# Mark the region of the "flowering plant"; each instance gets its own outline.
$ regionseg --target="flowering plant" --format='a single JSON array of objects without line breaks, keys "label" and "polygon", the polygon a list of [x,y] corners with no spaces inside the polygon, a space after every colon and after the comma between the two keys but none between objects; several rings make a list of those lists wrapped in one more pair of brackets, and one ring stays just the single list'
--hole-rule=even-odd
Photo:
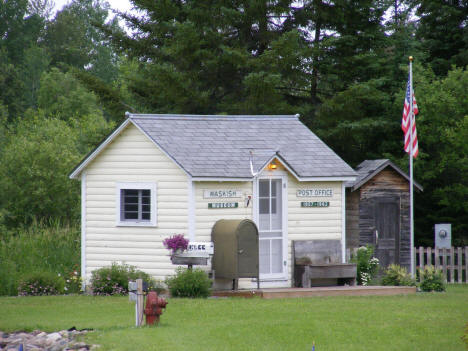
[{"label": "flowering plant", "polygon": [[64,275],[65,283],[65,287],[64,289],[66,294],[79,293],[81,292],[81,286],[82,280],[80,274],[80,270],[79,265],[75,264],[72,269],[69,273]]},{"label": "flowering plant", "polygon": [[351,261],[357,263],[357,281],[359,285],[368,285],[377,274],[379,269],[379,260],[375,257],[373,257],[374,252],[374,248],[368,245],[367,246],[363,246],[358,249],[356,256],[353,257]]},{"label": "flowering plant", "polygon": [[184,251],[186,250],[188,246],[189,240],[185,239],[183,234],[176,234],[171,237],[167,238],[163,241],[163,245],[169,250],[171,250],[172,254],[172,255],[176,253],[176,251],[180,250]]}]

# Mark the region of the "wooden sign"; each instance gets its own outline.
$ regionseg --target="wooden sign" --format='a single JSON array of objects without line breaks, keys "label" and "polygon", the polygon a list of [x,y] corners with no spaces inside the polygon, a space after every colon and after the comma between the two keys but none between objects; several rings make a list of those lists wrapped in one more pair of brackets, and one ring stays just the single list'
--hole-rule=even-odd
[{"label": "wooden sign", "polygon": [[226,203],[208,203],[208,208],[211,209],[217,209],[234,208],[238,208],[238,202],[230,202]]},{"label": "wooden sign", "polygon": [[204,190],[204,198],[241,198],[243,194],[241,190],[235,189],[214,189],[212,190]]},{"label": "wooden sign", "polygon": [[330,203],[328,202],[301,202],[301,207],[329,207]]},{"label": "wooden sign", "polygon": [[315,188],[311,189],[298,189],[296,195],[298,197],[332,197],[333,195],[333,189],[329,188]]}]

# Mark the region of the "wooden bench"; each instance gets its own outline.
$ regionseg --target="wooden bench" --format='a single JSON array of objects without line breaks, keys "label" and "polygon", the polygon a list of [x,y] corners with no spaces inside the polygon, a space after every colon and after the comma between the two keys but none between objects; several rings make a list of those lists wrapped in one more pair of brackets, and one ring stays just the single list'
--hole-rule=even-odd
[{"label": "wooden bench", "polygon": [[338,240],[309,240],[305,241],[293,241],[294,267],[295,287],[310,288],[312,280],[336,280],[336,284],[341,284],[356,285],[356,279],[357,269],[356,264],[350,263],[342,263],[341,254],[341,242]]}]

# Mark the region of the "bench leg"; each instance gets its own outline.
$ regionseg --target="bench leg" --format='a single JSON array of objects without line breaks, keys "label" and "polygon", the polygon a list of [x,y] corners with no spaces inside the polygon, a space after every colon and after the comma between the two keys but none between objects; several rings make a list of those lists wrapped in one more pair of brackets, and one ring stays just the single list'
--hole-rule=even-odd
[{"label": "bench leg", "polygon": [[309,266],[305,266],[304,268],[304,272],[302,276],[302,287],[305,288],[310,288],[311,286],[310,272],[310,268]]}]

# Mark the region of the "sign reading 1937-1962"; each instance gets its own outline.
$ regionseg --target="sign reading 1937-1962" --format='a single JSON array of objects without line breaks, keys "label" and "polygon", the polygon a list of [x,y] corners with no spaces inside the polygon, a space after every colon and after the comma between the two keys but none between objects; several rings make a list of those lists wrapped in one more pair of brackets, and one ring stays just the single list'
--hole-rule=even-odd
[{"label": "sign reading 1937-1962", "polygon": [[296,193],[297,197],[332,197],[333,195],[333,189],[329,188],[314,188],[310,189],[298,189]]},{"label": "sign reading 1937-1962", "polygon": [[330,203],[331,202],[327,202],[323,201],[324,202],[301,202],[301,207],[329,207]]},{"label": "sign reading 1937-1962", "polygon": [[217,209],[234,208],[238,208],[238,202],[228,202],[224,203],[208,203],[208,208],[211,209]]},{"label": "sign reading 1937-1962", "polygon": [[204,190],[204,198],[241,198],[242,196],[242,191],[237,189],[214,189],[212,190]]}]

